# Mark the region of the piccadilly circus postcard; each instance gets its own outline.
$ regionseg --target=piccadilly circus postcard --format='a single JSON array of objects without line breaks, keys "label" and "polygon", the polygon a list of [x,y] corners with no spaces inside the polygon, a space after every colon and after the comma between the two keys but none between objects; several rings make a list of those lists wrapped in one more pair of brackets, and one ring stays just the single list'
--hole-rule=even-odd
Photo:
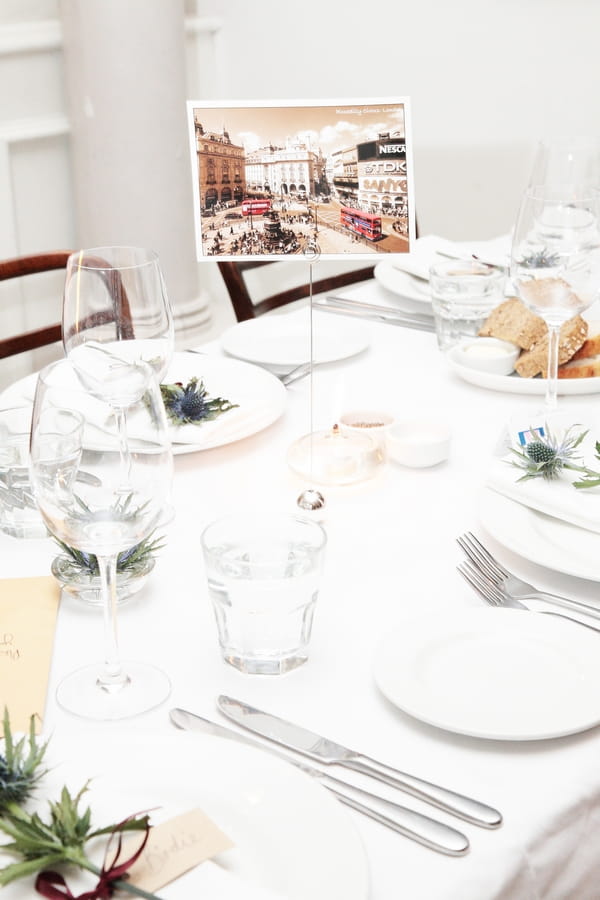
[{"label": "piccadilly circus postcard", "polygon": [[187,101],[187,109],[197,250],[197,259],[283,258],[317,255],[333,259],[360,257],[375,262],[377,254],[408,253],[415,238],[414,191],[409,98],[350,101]]}]

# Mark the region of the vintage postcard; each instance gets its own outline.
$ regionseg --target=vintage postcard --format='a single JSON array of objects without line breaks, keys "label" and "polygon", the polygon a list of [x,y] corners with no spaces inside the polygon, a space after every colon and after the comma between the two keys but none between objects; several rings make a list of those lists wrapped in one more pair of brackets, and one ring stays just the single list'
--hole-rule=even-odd
[{"label": "vintage postcard", "polygon": [[408,252],[415,236],[410,110],[408,98],[352,101],[256,101],[188,101],[187,108],[198,259],[279,258],[283,256],[336,258],[361,257],[375,263],[381,254]]}]

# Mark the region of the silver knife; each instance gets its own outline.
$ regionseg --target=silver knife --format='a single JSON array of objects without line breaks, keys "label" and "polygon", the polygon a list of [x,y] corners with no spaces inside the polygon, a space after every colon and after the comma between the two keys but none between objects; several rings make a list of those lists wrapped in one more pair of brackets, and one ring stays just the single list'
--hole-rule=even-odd
[{"label": "silver knife", "polygon": [[358,788],[307,765],[244,735],[183,709],[175,708],[170,711],[171,722],[177,727],[187,730],[195,730],[240,742],[262,750],[292,764],[321,783],[343,803],[405,836],[441,853],[453,856],[462,856],[469,850],[469,842],[466,836],[453,828],[419,813]]},{"label": "silver knife", "polygon": [[355,301],[350,299],[330,296],[323,299],[317,298],[313,300],[313,307],[326,312],[350,314],[363,318],[373,319],[387,323],[424,331],[435,332],[435,326],[433,316],[416,313],[406,313],[387,307]]},{"label": "silver knife", "polygon": [[217,706],[223,714],[245,728],[276,743],[296,751],[324,764],[338,764],[373,777],[473,824],[495,829],[502,824],[502,816],[499,811],[483,803],[391,767],[325,738],[303,727],[291,723],[227,696],[221,695],[217,699]]}]

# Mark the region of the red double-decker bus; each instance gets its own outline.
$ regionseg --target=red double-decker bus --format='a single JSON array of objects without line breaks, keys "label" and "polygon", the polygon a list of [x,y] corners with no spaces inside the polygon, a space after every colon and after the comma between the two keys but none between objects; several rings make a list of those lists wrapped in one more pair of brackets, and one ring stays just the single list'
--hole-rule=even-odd
[{"label": "red double-decker bus", "polygon": [[382,238],[381,219],[379,216],[348,207],[342,207],[340,210],[340,222],[342,226],[373,241]]},{"label": "red double-decker bus", "polygon": [[271,199],[247,199],[242,201],[242,213],[244,216],[253,215],[263,215],[271,210]]}]

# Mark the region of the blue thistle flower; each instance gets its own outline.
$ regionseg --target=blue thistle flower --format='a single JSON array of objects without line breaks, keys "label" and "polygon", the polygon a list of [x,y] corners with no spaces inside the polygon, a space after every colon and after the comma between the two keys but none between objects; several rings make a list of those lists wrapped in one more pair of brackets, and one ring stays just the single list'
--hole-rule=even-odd
[{"label": "blue thistle flower", "polygon": [[167,414],[172,423],[179,425],[213,420],[223,413],[238,406],[223,398],[210,399],[202,381],[195,377],[184,386],[181,382],[161,385],[161,393]]}]

